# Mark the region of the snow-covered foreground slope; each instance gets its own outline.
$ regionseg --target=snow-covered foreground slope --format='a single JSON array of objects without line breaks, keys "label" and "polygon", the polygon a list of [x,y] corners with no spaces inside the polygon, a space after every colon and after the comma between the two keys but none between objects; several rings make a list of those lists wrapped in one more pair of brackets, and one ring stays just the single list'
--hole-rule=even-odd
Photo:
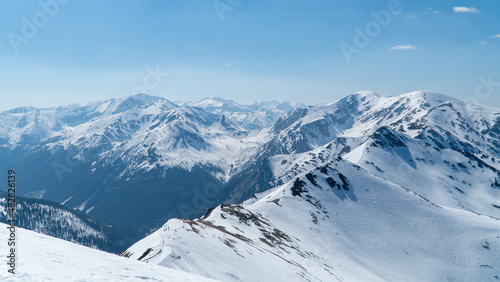
[{"label": "snow-covered foreground slope", "polygon": [[[215,281],[204,277],[158,266],[130,260],[97,250],[85,247],[23,229],[17,228],[18,260],[17,271],[15,275],[7,272],[7,265],[2,263],[0,277],[1,281],[89,281],[191,281],[195,282],[202,281]],[[6,244],[0,244],[0,251],[3,256],[8,254],[7,244],[8,232],[7,225],[0,223],[0,237]]]},{"label": "snow-covered foreground slope", "polygon": [[462,210],[440,206],[409,190],[378,177],[358,166],[342,159],[334,159],[308,172],[300,174],[281,186],[258,195],[258,199],[250,200],[240,205],[220,205],[199,220],[172,219],[159,230],[129,248],[123,255],[128,257],[225,281],[498,281],[500,273],[500,221],[494,218]]}]

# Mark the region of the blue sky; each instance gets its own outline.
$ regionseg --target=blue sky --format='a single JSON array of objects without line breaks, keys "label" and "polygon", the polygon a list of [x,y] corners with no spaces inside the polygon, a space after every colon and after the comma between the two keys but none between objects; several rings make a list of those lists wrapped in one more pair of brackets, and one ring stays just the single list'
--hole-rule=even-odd
[{"label": "blue sky", "polygon": [[[244,102],[275,99],[303,102],[307,104],[333,101],[356,91],[368,89],[387,96],[424,89],[500,107],[500,1],[491,0],[477,1],[446,0],[442,1],[376,0],[346,1],[334,0],[276,0],[272,1],[240,0],[171,1],[93,0],[2,1],[0,12],[0,92],[2,96],[0,110],[26,105],[41,107],[123,97],[142,90],[172,100],[197,100],[205,97],[216,96]],[[377,21],[374,13],[387,16]],[[359,36],[368,38],[368,43],[357,40]]]}]

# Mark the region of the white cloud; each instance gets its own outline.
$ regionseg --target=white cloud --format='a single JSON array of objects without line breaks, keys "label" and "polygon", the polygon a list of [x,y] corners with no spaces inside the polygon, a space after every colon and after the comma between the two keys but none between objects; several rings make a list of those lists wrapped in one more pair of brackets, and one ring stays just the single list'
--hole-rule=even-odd
[{"label": "white cloud", "polygon": [[440,11],[434,10],[431,8],[427,8],[425,12],[421,13],[426,15],[431,14],[441,14]]},{"label": "white cloud", "polygon": [[455,13],[480,13],[478,12],[480,11],[473,7],[454,7],[452,8]]},{"label": "white cloud", "polygon": [[500,38],[500,34],[495,34],[497,35],[490,36],[490,38],[495,39],[496,38]]},{"label": "white cloud", "polygon": [[396,46],[390,47],[391,50],[410,50],[417,49],[417,46],[415,45],[398,45]]},{"label": "white cloud", "polygon": [[480,44],[485,45],[487,43],[485,41],[481,41]]}]

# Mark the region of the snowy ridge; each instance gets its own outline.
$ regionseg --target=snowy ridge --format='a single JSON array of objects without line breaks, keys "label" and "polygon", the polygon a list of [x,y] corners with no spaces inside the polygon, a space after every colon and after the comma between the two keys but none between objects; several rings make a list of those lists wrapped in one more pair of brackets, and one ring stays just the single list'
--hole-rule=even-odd
[{"label": "snowy ridge", "polygon": [[500,226],[498,220],[457,209],[445,208],[435,204],[415,193],[377,177],[359,167],[341,159],[337,159],[309,172],[301,174],[287,183],[258,196],[258,200],[253,200],[241,205],[222,205],[212,210],[204,217],[193,221],[172,219],[159,230],[137,243],[121,255],[226,281],[303,281],[448,281],[458,280],[473,281],[491,281],[498,277],[500,246]]},{"label": "snowy ridge", "polygon": [[465,151],[434,147],[424,141],[412,138],[387,128],[381,128],[362,145],[344,156],[346,159],[358,164],[374,174],[410,189],[428,198],[437,203],[450,207],[468,210],[495,217],[500,219],[500,209],[495,207],[499,205],[500,193],[500,171],[494,167],[487,164],[481,159]]},{"label": "snowy ridge", "polygon": [[[268,162],[269,168],[261,168],[267,173],[261,173],[258,187],[235,187],[239,195],[247,195],[250,191],[259,192],[285,182],[291,177],[333,157],[342,156],[385,179],[415,190],[440,204],[452,207],[458,207],[500,218],[500,212],[498,200],[500,193],[500,164],[498,160],[500,156],[500,124],[499,109],[467,103],[441,94],[425,91],[417,91],[394,97],[385,97],[364,90],[330,104],[313,106],[295,110],[279,120],[271,129],[274,133],[269,141],[259,149],[256,159],[260,162]],[[388,139],[395,138],[399,140],[400,145],[392,144]],[[243,177],[243,182],[250,182]]]},{"label": "snowy ridge", "polygon": [[[325,105],[317,105],[295,110],[279,120],[272,129],[276,135],[274,142],[268,146],[276,146],[279,153],[300,153],[322,146],[338,137],[361,137],[369,134],[381,126],[389,126],[414,136],[420,132],[417,125],[427,121],[428,114],[436,110],[439,106],[447,101],[459,103],[464,103],[456,99],[440,94],[422,91],[413,92],[394,97],[384,97],[372,92],[363,91],[348,96],[333,103]],[[279,139],[285,141],[280,143]]]}]

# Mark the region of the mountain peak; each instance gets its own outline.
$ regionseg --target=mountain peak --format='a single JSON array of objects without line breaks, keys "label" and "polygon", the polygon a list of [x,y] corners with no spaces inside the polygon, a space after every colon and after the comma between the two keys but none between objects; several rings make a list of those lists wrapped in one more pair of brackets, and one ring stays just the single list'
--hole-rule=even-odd
[{"label": "mountain peak", "polygon": [[225,105],[233,105],[238,104],[233,101],[234,100],[229,100],[218,97],[208,97],[194,103],[193,105],[199,107],[203,108],[214,107],[221,107]]},{"label": "mountain peak", "polygon": [[10,110],[4,111],[4,113],[13,114],[18,114],[32,112],[37,110],[37,108],[30,106],[24,106],[22,107],[18,107]]},{"label": "mountain peak", "polygon": [[417,100],[425,100],[423,101],[442,103],[448,101],[459,101],[459,100],[453,97],[443,94],[440,93],[427,90],[417,90],[419,91],[415,91],[402,94],[397,97],[399,97],[403,98],[404,97]]},{"label": "mountain peak", "polygon": [[109,106],[113,113],[118,113],[135,108],[147,107],[151,106],[157,102],[162,102],[169,108],[177,108],[177,105],[162,97],[148,95],[148,94],[139,93],[137,94],[118,99],[112,99],[113,103]]},{"label": "mountain peak", "polygon": [[368,97],[375,96],[379,97],[381,95],[370,90],[360,90],[362,91],[358,91],[352,94],[354,95],[363,96],[365,97],[370,96]]},{"label": "mountain peak", "polygon": [[147,94],[143,93],[139,93],[137,94],[131,95],[124,98],[122,99],[125,100],[131,99],[138,100],[144,102],[151,102],[161,100],[166,100],[166,99],[162,97],[154,96]]},{"label": "mountain peak", "polygon": [[369,90],[363,90],[351,94],[333,102],[329,103],[328,103],[324,106],[334,106],[338,105],[339,101],[341,103],[352,103],[356,101],[358,101],[355,103],[359,103],[359,101],[363,102],[367,100],[370,100],[374,98],[378,98],[382,97],[381,95]]}]

